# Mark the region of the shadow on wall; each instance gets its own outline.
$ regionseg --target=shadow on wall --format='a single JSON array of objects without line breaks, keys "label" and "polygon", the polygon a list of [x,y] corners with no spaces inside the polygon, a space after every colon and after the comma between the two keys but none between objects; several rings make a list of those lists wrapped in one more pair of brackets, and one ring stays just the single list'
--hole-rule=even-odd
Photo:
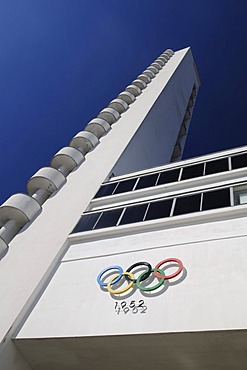
[{"label": "shadow on wall", "polygon": [[[169,287],[175,286],[184,281],[187,276],[187,271],[180,260],[176,258],[170,258],[162,261],[153,268],[148,262],[138,262],[132,265],[124,272],[120,266],[114,265],[107,268],[101,271],[97,278],[98,283],[102,292],[109,293],[112,298],[118,301],[129,298],[139,289],[140,293],[145,297],[150,298],[159,296],[165,293]],[[138,277],[136,279],[136,273],[139,273]],[[165,264],[167,264],[161,269],[160,267]],[[135,277],[133,273],[129,271],[134,271]],[[116,269],[118,272],[116,275]]]}]

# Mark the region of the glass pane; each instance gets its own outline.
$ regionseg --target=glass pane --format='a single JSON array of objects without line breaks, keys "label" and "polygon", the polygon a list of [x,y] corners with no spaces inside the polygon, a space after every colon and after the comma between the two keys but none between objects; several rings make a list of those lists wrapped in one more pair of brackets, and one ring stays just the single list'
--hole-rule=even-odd
[{"label": "glass pane", "polygon": [[177,198],[176,201],[174,213],[173,215],[179,215],[189,213],[196,212],[200,211],[200,206],[201,194],[196,194],[194,195],[193,195],[185,197]]},{"label": "glass pane", "polygon": [[117,223],[120,216],[122,212],[123,208],[119,209],[117,209],[103,212],[103,213],[95,227],[95,229],[103,228],[108,227],[115,226]]},{"label": "glass pane", "polygon": [[180,169],[173,169],[175,170],[166,171],[161,173],[157,183],[157,185],[169,183],[178,181],[178,180]]},{"label": "glass pane", "polygon": [[153,174],[141,177],[140,178],[137,184],[136,189],[136,190],[139,189],[155,186],[156,180],[157,182],[158,173],[154,174]]},{"label": "glass pane", "polygon": [[136,177],[135,179],[131,179],[119,182],[117,187],[114,192],[114,194],[115,194],[131,191],[133,188],[137,180]]},{"label": "glass pane", "polygon": [[241,185],[243,186],[238,186],[233,188],[234,196],[234,205],[236,205],[247,204],[247,186],[245,185]]},{"label": "glass pane", "polygon": [[149,220],[161,218],[170,216],[170,214],[172,203],[173,200],[172,199],[166,200],[150,203],[150,206],[146,215],[145,220]]},{"label": "glass pane", "polygon": [[148,204],[149,203],[135,206],[128,207],[125,211],[122,219],[121,220],[120,224],[126,224],[130,223],[139,222],[143,221],[144,215]]},{"label": "glass pane", "polygon": [[86,231],[92,230],[96,222],[101,214],[101,212],[100,212],[92,214],[84,215],[83,215],[79,221],[76,226],[73,230],[72,233],[76,233]]},{"label": "glass pane", "polygon": [[230,194],[229,189],[220,189],[222,190],[211,191],[213,192],[208,192],[203,194],[203,201],[202,210],[208,210],[213,209],[230,206]]},{"label": "glass pane", "polygon": [[96,192],[95,198],[97,198],[110,195],[112,194],[115,188],[118,183],[114,183],[110,184],[101,186],[97,193]]},{"label": "glass pane", "polygon": [[236,205],[247,204],[247,190],[244,192],[237,192],[235,195],[235,203]]},{"label": "glass pane", "polygon": [[247,153],[245,154],[234,156],[231,158],[232,164],[232,169],[242,168],[243,167],[247,167]]},{"label": "glass pane", "polygon": [[218,160],[207,162],[206,165],[205,175],[213,174],[216,173],[226,171],[229,169],[228,166],[228,158],[223,158]]},{"label": "glass pane", "polygon": [[184,167],[182,171],[182,175],[181,180],[184,180],[201,176],[203,175],[204,164],[202,163],[200,164],[194,165],[192,166]]}]

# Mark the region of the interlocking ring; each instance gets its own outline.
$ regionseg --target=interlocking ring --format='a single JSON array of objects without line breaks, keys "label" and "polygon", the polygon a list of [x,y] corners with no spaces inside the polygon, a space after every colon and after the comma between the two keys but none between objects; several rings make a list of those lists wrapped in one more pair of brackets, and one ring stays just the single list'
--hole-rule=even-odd
[{"label": "interlocking ring", "polygon": [[[142,291],[152,291],[158,289],[165,281],[173,278],[177,276],[181,273],[183,269],[183,265],[182,261],[176,258],[169,258],[159,262],[154,268],[147,262],[138,262],[132,265],[124,272],[121,266],[116,265],[110,266],[101,271],[98,276],[97,279],[98,284],[102,287],[106,287],[108,291],[112,294],[120,294],[125,292],[132,288],[135,283],[138,288]],[[178,264],[178,268],[176,272],[169,275],[166,275],[164,271],[159,267],[169,262],[174,262]],[[141,284],[141,282],[147,279],[151,274],[152,272],[160,281],[155,285],[150,287],[146,287]],[[128,283],[127,287],[121,289],[115,290],[111,287],[120,281],[124,275]],[[148,270],[143,272],[136,279],[134,274],[129,271],[139,266],[144,266],[148,267]],[[117,270],[120,272],[109,279],[108,283],[102,281],[102,277],[106,272],[112,270]]]},{"label": "interlocking ring", "polygon": [[120,275],[117,275],[113,276],[113,278],[109,280],[108,285],[107,283],[107,288],[110,293],[115,294],[120,294],[125,292],[130,289],[133,285],[134,283],[133,278],[134,280],[134,275],[128,272],[123,272],[122,276],[128,276],[131,280],[131,281],[127,286],[127,287],[117,290],[113,290],[110,285],[116,282],[114,280]]},{"label": "interlocking ring", "polygon": [[[142,276],[140,281],[142,281],[148,278],[150,275],[152,271],[152,266],[147,262],[137,262],[129,267],[126,271],[126,272],[130,272],[133,269],[138,266],[146,266],[148,267],[148,271],[146,271],[140,275]],[[126,276],[126,279],[129,281],[134,281],[132,282],[136,283],[137,279],[134,278],[133,280],[128,276]]]},{"label": "interlocking ring", "polygon": [[[144,287],[139,283],[141,282],[143,277],[145,274],[145,272],[140,275],[137,279],[136,284],[138,288],[142,291],[152,291],[157,289],[164,283],[165,279],[165,274],[163,270],[159,269],[158,268],[159,273],[164,277],[159,279],[161,280],[155,285],[150,287]],[[155,272],[156,269],[152,269],[151,272]]]},{"label": "interlocking ring", "polygon": [[119,282],[123,274],[123,270],[121,266],[115,265],[111,266],[110,266],[101,271],[97,278],[97,281],[100,286],[106,287],[108,284],[103,282],[101,279],[102,277],[107,271],[112,270],[119,270],[119,275],[116,275],[115,278],[117,280],[112,279],[112,284]]},{"label": "interlocking ring", "polygon": [[165,278],[166,280],[171,279],[179,275],[183,269],[183,266],[182,261],[176,258],[168,258],[158,263],[155,267],[156,271],[154,271],[155,276],[158,278],[162,278],[162,276],[157,270],[164,264],[168,262],[174,262],[178,263],[179,267],[177,271],[175,273],[168,275],[165,276]]}]

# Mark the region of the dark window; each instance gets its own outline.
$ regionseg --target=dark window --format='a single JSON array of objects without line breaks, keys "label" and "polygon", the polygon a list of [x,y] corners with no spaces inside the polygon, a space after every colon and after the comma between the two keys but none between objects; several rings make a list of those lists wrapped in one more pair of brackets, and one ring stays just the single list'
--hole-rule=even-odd
[{"label": "dark window", "polygon": [[218,160],[207,162],[206,165],[205,175],[213,174],[216,173],[226,171],[228,170],[228,158],[223,158]]},{"label": "dark window", "polygon": [[124,181],[119,182],[118,185],[115,190],[114,193],[115,194],[131,191],[133,188],[135,184],[137,179],[135,178],[136,179],[131,179]]},{"label": "dark window", "polygon": [[229,189],[223,189],[219,190],[205,193],[203,195],[203,201],[202,210],[208,210],[213,209],[230,206],[230,194]]},{"label": "dark window", "polygon": [[112,194],[115,188],[118,183],[114,183],[110,184],[101,186],[97,193],[96,192],[95,198],[97,198],[107,196]]},{"label": "dark window", "polygon": [[72,233],[77,233],[79,232],[92,230],[96,222],[101,214],[101,212],[100,212],[92,214],[84,215],[83,215],[79,221],[76,226],[73,230]]},{"label": "dark window", "polygon": [[232,164],[232,169],[242,168],[243,167],[247,167],[247,153],[245,154],[234,156],[231,158]]},{"label": "dark window", "polygon": [[116,209],[108,211],[103,212],[103,213],[99,220],[95,226],[95,229],[103,228],[108,227],[115,226],[117,223],[120,216],[122,212],[123,208],[119,209]]},{"label": "dark window", "polygon": [[200,164],[194,165],[192,166],[184,167],[182,171],[182,175],[181,180],[184,180],[193,178],[198,177],[203,175],[204,164],[202,163]]},{"label": "dark window", "polygon": [[157,185],[169,183],[178,181],[178,180],[180,169],[173,169],[175,170],[166,171],[161,173],[157,183]]},{"label": "dark window", "polygon": [[174,215],[179,215],[189,213],[196,212],[200,211],[200,206],[201,194],[197,194],[189,196],[178,198],[176,200]]},{"label": "dark window", "polygon": [[139,222],[143,221],[144,215],[148,204],[143,204],[141,205],[133,206],[126,208],[126,209],[122,218],[120,222],[121,225],[130,223]]},{"label": "dark window", "polygon": [[157,180],[158,174],[158,173],[154,174],[153,174],[141,177],[140,178],[137,184],[136,189],[141,189],[143,188],[155,186]]},{"label": "dark window", "polygon": [[171,209],[172,203],[172,199],[168,199],[170,200],[166,200],[150,203],[147,214],[146,215],[145,220],[149,220],[161,218],[165,217],[169,217]]}]

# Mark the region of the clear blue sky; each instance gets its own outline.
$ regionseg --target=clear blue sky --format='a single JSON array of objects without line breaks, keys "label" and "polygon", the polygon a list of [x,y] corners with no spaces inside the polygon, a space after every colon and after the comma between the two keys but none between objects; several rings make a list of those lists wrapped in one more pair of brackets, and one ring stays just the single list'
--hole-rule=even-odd
[{"label": "clear blue sky", "polygon": [[67,145],[72,137],[80,130],[164,50],[169,47],[175,50],[191,46],[199,71],[202,83],[186,147],[185,156],[189,157],[246,144],[247,130],[246,105],[247,25],[247,0],[241,0],[103,0],[1,0],[0,5],[0,110],[1,114],[0,155],[1,184],[0,191],[0,204],[14,193],[25,192],[26,182],[39,168],[49,165],[51,157],[62,147]]}]

